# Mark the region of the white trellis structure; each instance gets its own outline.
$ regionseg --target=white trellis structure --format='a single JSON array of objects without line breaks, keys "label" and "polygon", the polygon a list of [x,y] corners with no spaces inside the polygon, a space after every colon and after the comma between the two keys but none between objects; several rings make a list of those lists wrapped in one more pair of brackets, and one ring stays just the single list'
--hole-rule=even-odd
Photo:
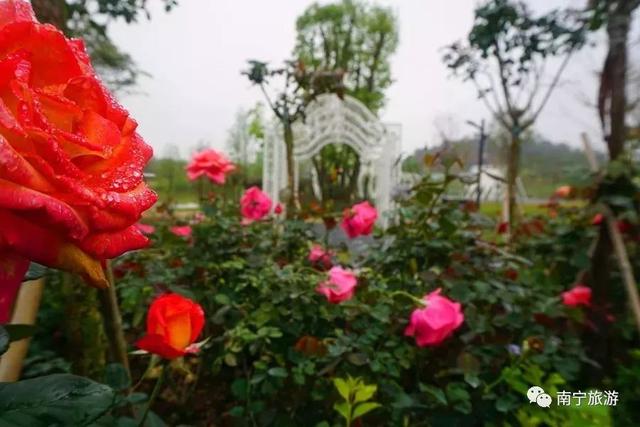
[{"label": "white trellis structure", "polygon": [[[354,149],[360,159],[361,167],[358,183],[358,193],[375,195],[375,205],[382,214],[392,208],[391,191],[399,179],[400,166],[399,162],[401,137],[401,127],[397,124],[384,124],[357,99],[346,95],[343,100],[333,94],[322,94],[307,107],[305,122],[297,122],[293,124],[294,146],[294,191],[298,194],[300,181],[300,164],[310,159],[326,146],[332,144],[344,144]],[[287,188],[287,170],[285,146],[281,127],[276,124],[267,133],[264,146],[263,189],[276,202],[280,200],[282,191]],[[319,195],[317,177],[314,177],[314,191]]]}]

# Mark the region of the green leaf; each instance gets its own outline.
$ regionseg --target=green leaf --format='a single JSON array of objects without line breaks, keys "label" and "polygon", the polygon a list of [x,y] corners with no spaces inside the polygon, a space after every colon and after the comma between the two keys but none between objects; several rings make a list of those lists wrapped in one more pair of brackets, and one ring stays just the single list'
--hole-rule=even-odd
[{"label": "green leaf", "polygon": [[377,408],[381,406],[379,403],[373,402],[365,402],[367,403],[362,403],[356,406],[353,412],[352,420],[360,417]]},{"label": "green leaf", "polygon": [[431,385],[425,385],[421,383],[419,386],[420,391],[427,393],[435,398],[437,401],[443,405],[447,405],[447,400],[445,394],[442,389]]},{"label": "green leaf", "polygon": [[464,377],[465,382],[471,386],[472,388],[476,388],[481,384],[481,380],[480,379],[477,375],[473,374],[465,374]]},{"label": "green leaf", "polygon": [[267,371],[268,375],[281,378],[285,378],[289,375],[288,374],[287,370],[281,367],[273,367],[275,368],[271,368]]},{"label": "green leaf", "polygon": [[148,395],[145,393],[139,392],[135,392],[125,397],[127,398],[125,400],[131,404],[140,404],[146,402],[148,399]]},{"label": "green leaf", "polygon": [[18,341],[19,340],[30,337],[37,331],[35,325],[21,324],[6,324],[3,325],[5,329],[8,333],[10,337],[10,342]]},{"label": "green leaf", "polygon": [[9,335],[5,328],[1,325],[0,326],[0,355],[4,353],[8,350],[10,340],[10,336]]},{"label": "green leaf", "polygon": [[347,356],[347,360],[351,363],[356,366],[362,366],[368,363],[370,361],[369,360],[366,354],[362,353],[351,353]]},{"label": "green leaf", "polygon": [[243,416],[244,412],[244,407],[240,406],[236,406],[230,409],[229,411],[229,415],[230,415],[233,417],[239,417]]},{"label": "green leaf", "polygon": [[226,306],[231,304],[231,300],[230,299],[227,295],[219,293],[215,295],[214,299],[217,303],[221,305]]},{"label": "green leaf", "polygon": [[237,359],[235,355],[231,353],[227,353],[224,357],[224,361],[228,366],[232,367],[237,366]]},{"label": "green leaf", "polygon": [[166,424],[159,415],[152,411],[150,411],[148,415],[147,421],[146,424],[148,427],[166,427]]},{"label": "green leaf", "polygon": [[240,378],[233,381],[231,385],[231,389],[233,396],[241,400],[246,400],[247,396],[248,388],[248,382],[244,379]]},{"label": "green leaf", "polygon": [[127,389],[131,384],[128,372],[127,371],[122,364],[116,363],[110,363],[105,369],[105,383],[115,390],[120,391]]},{"label": "green leaf", "polygon": [[375,393],[377,389],[377,385],[367,385],[362,387],[356,391],[355,396],[354,402],[356,403],[360,402],[364,402],[370,399]]},{"label": "green leaf", "polygon": [[0,384],[0,419],[7,425],[18,427],[33,427],[57,425],[69,426],[74,425],[82,426],[90,424],[107,412],[112,406],[114,402],[114,392],[108,386],[94,382],[89,379],[67,374],[56,374],[12,383]]},{"label": "green leaf", "polygon": [[350,389],[348,385],[343,379],[339,378],[335,378],[334,380],[334,384],[340,395],[347,401],[349,401],[350,395]]},{"label": "green leaf", "polygon": [[334,410],[335,410],[347,420],[351,421],[351,405],[347,402],[342,402],[334,404]]}]

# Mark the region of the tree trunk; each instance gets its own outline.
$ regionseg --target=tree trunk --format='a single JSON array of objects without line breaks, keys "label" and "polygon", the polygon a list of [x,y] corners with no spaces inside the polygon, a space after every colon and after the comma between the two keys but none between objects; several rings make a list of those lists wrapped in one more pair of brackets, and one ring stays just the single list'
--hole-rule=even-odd
[{"label": "tree trunk", "polygon": [[295,165],[293,151],[293,143],[294,145],[293,133],[291,123],[284,121],[283,124],[284,138],[286,150],[287,174],[288,192],[289,190],[287,205],[287,217],[292,218],[299,209],[300,205],[297,196],[297,190],[294,176],[295,170],[294,171]]},{"label": "tree trunk", "polygon": [[506,218],[508,225],[508,235],[512,237],[516,222],[517,189],[517,180],[519,173],[521,143],[519,134],[513,133],[511,133],[507,155],[507,165],[506,188],[507,207]]}]

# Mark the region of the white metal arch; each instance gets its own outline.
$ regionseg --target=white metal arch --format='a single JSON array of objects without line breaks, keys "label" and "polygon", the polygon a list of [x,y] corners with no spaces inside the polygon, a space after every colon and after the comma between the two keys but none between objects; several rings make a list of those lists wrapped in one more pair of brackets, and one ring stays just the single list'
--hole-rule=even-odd
[{"label": "white metal arch", "polygon": [[[343,100],[333,94],[325,94],[320,96],[307,107],[306,119],[293,124],[294,144],[294,191],[299,192],[300,164],[316,155],[323,148],[331,144],[344,144],[353,148],[360,158],[362,167],[358,179],[360,193],[364,192],[364,184],[368,175],[368,193],[375,196],[375,205],[382,214],[391,208],[391,190],[398,180],[400,166],[398,160],[400,153],[401,125],[381,123],[374,114],[355,98],[346,95]],[[263,188],[275,202],[279,201],[282,192],[287,186],[286,156],[281,126],[275,123],[267,133],[264,146],[263,175]],[[384,215],[380,215],[381,220],[384,224]]]}]

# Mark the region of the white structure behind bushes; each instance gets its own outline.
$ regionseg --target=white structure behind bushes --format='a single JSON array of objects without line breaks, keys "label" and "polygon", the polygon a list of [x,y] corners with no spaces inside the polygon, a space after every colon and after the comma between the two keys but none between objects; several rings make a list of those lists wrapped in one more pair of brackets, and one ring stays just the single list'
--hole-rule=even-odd
[{"label": "white structure behind bushes", "polygon": [[[332,144],[344,144],[350,146],[359,156],[362,165],[358,179],[358,194],[375,194],[375,205],[382,214],[392,208],[391,191],[398,181],[400,172],[401,127],[397,124],[384,124],[357,99],[346,95],[343,100],[333,94],[325,94],[320,96],[307,107],[305,122],[294,122],[294,168],[295,185],[294,191],[298,192],[300,183],[300,165],[305,161],[310,159],[326,146]],[[280,201],[282,192],[287,188],[287,176],[286,151],[281,126],[276,125],[266,133],[264,151],[263,188],[275,202]]]}]

